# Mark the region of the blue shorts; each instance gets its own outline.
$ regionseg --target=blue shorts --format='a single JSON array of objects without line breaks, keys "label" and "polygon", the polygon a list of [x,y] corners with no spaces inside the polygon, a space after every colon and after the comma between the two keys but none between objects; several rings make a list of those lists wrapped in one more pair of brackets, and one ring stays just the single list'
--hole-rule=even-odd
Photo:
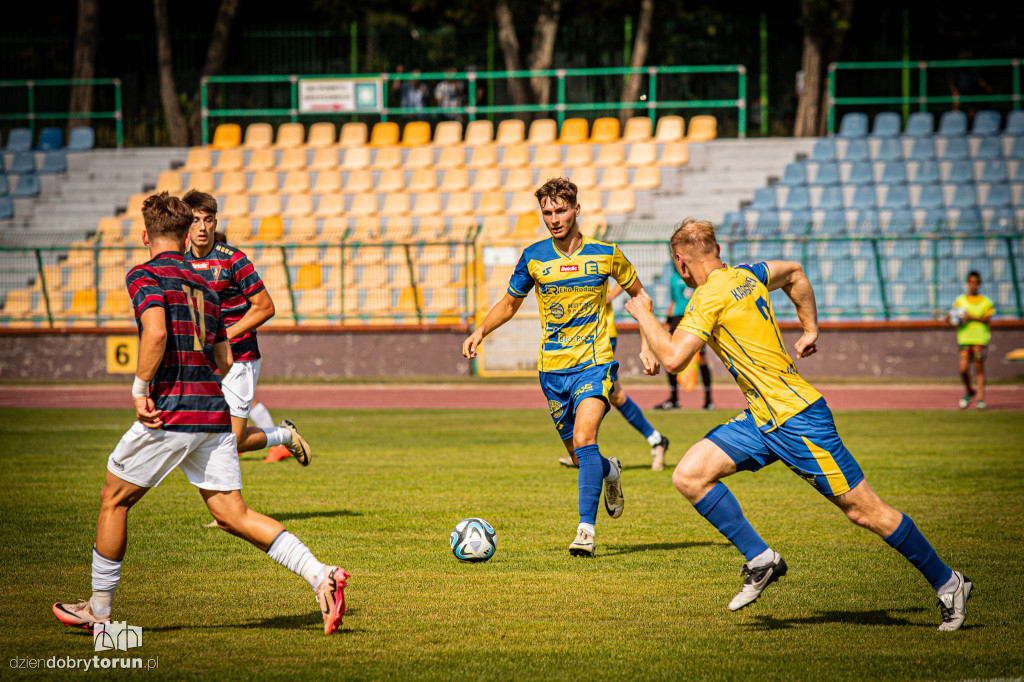
[{"label": "blue shorts", "polygon": [[605,404],[606,413],[610,408],[609,396],[612,390],[613,378],[617,371],[618,362],[596,365],[571,373],[540,372],[539,377],[541,388],[548,402],[549,411],[561,439],[568,440],[572,438],[576,409],[582,400],[593,397],[601,399]]},{"label": "blue shorts", "polygon": [[780,459],[792,470],[810,483],[823,495],[831,497],[845,494],[863,480],[864,474],[852,455],[843,444],[836,430],[832,414],[823,397],[767,434],[759,429],[749,411],[745,411],[730,421],[711,430],[705,437],[720,447],[735,463],[738,470],[755,471]]}]

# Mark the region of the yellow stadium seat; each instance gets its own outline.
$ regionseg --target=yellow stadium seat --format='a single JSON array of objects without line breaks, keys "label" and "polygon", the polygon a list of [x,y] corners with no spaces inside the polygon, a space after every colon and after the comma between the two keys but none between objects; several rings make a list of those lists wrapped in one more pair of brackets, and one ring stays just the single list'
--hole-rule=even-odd
[{"label": "yellow stadium seat", "polygon": [[601,236],[607,230],[607,218],[604,213],[597,211],[592,211],[582,216],[579,224],[581,232],[585,235],[592,238]]},{"label": "yellow stadium seat", "polygon": [[462,143],[462,124],[458,121],[443,121],[437,124],[434,134],[434,145],[439,146],[444,146],[457,145]]},{"label": "yellow stadium seat", "polygon": [[509,170],[503,186],[508,190],[513,191],[525,190],[533,188],[533,169],[528,167],[516,168]]},{"label": "yellow stadium seat", "polygon": [[478,215],[492,215],[505,212],[506,208],[504,193],[499,191],[484,193],[480,199],[480,204],[477,211]]},{"label": "yellow stadium seat", "polygon": [[306,216],[313,214],[313,202],[312,195],[306,193],[286,194],[287,202],[281,215],[290,218]]},{"label": "yellow stadium seat", "polygon": [[378,211],[378,202],[377,195],[373,193],[362,193],[354,195],[349,214],[355,216],[376,215]]},{"label": "yellow stadium seat", "polygon": [[631,117],[626,123],[623,138],[626,142],[641,142],[650,141],[652,134],[652,123],[650,117]]},{"label": "yellow stadium seat", "polygon": [[627,214],[635,211],[635,198],[633,189],[620,189],[610,192],[607,204],[604,208],[604,212],[612,214]]},{"label": "yellow stadium seat", "polygon": [[357,194],[373,191],[373,176],[371,171],[367,170],[356,170],[358,171],[349,172],[344,184],[344,192],[351,194]]},{"label": "yellow stadium seat", "polygon": [[494,127],[490,120],[482,119],[469,122],[466,127],[465,140],[466,146],[472,146],[492,143],[494,136]]},{"label": "yellow stadium seat", "polygon": [[296,279],[293,285],[295,289],[317,289],[321,287],[322,279],[321,267],[317,264],[313,263],[300,266],[298,272]]},{"label": "yellow stadium seat", "polygon": [[625,161],[625,149],[622,143],[614,142],[601,145],[598,149],[597,157],[595,164],[600,167],[615,166],[622,165]]},{"label": "yellow stadium seat", "polygon": [[322,227],[319,233],[319,240],[333,244],[341,243],[345,238],[348,231],[348,222],[346,218],[342,216],[333,216],[325,219]]},{"label": "yellow stadium seat", "polygon": [[376,150],[373,161],[372,167],[376,170],[381,170],[395,168],[399,168],[402,163],[402,151],[400,147],[396,146],[386,146]]},{"label": "yellow stadium seat", "polygon": [[343,125],[341,131],[339,142],[339,146],[348,148],[366,145],[368,140],[367,127],[365,123],[359,122],[350,122]]},{"label": "yellow stadium seat", "polygon": [[101,316],[107,318],[127,318],[131,316],[132,311],[130,299],[125,288],[122,286],[107,292],[100,310]]},{"label": "yellow stadium seat", "polygon": [[656,129],[655,138],[656,142],[667,143],[682,140],[684,137],[684,119],[679,116],[664,116],[658,120]]},{"label": "yellow stadium seat", "polygon": [[93,289],[78,289],[73,292],[70,305],[66,311],[68,315],[77,317],[84,316],[94,316],[97,311],[97,292]]},{"label": "yellow stadium seat", "polygon": [[9,292],[5,301],[3,308],[3,315],[11,317],[26,317],[30,315],[31,311],[31,307],[32,291],[28,289],[16,289]]},{"label": "yellow stadium seat", "polygon": [[590,139],[592,143],[603,144],[619,140],[620,130],[619,118],[610,117],[603,117],[595,120],[591,133]]},{"label": "yellow stadium seat", "polygon": [[481,229],[477,239],[485,241],[495,241],[507,239],[509,236],[509,220],[507,216],[503,214],[485,216],[481,224]]},{"label": "yellow stadium seat", "polygon": [[[416,238],[420,240],[437,240],[441,238],[445,229],[444,219],[439,215],[428,215],[420,217],[416,232]],[[440,213],[440,195],[424,195],[436,197],[438,201],[437,212]],[[416,207],[414,204],[414,212]]]},{"label": "yellow stadium seat", "polygon": [[413,231],[413,222],[411,217],[407,215],[395,215],[387,218],[387,222],[382,235],[385,240],[390,241],[408,240],[412,237]]},{"label": "yellow stadium seat", "polygon": [[430,124],[425,121],[411,121],[405,125],[401,144],[408,146],[416,146],[429,144],[431,137]]},{"label": "yellow stadium seat", "polygon": [[221,173],[220,183],[216,191],[220,194],[237,194],[246,192],[246,183],[245,172],[237,171]]},{"label": "yellow stadium seat", "polygon": [[415,193],[434,192],[437,190],[437,180],[435,170],[428,168],[419,168],[414,171],[412,175],[408,186],[408,190]]},{"label": "yellow stadium seat", "polygon": [[271,125],[267,123],[252,123],[247,126],[244,139],[243,147],[247,149],[257,149],[271,146],[273,141],[273,129]]},{"label": "yellow stadium seat", "polygon": [[659,160],[659,165],[669,165],[676,166],[688,163],[688,149],[686,141],[676,141],[665,145]]},{"label": "yellow stadium seat", "polygon": [[515,227],[513,233],[514,238],[530,238],[534,236],[539,232],[541,225],[541,221],[536,211],[535,210],[523,213],[517,216]]},{"label": "yellow stadium seat", "polygon": [[366,147],[354,147],[346,150],[341,169],[347,171],[366,169],[370,167],[371,157],[370,150]]},{"label": "yellow stadium seat", "polygon": [[654,165],[657,161],[656,147],[654,142],[647,141],[633,143],[630,147],[626,160],[626,165],[635,167],[640,166]]},{"label": "yellow stadium seat", "polygon": [[543,166],[539,168],[537,178],[537,185],[541,185],[551,179],[555,178],[566,177],[568,172],[559,165],[552,165],[550,166]]},{"label": "yellow stadium seat", "polygon": [[400,139],[399,128],[398,124],[394,122],[377,122],[372,129],[369,144],[371,146],[381,147],[399,144]]},{"label": "yellow stadium seat", "polygon": [[326,147],[317,149],[309,166],[309,170],[322,171],[336,170],[339,165],[339,157],[337,149],[333,147]]},{"label": "yellow stadium seat", "polygon": [[256,172],[266,170],[275,170],[277,165],[275,149],[268,147],[257,149],[251,151],[248,162],[246,163],[245,170],[249,172]]},{"label": "yellow stadium seat", "polygon": [[[144,221],[140,218],[131,221],[129,225],[128,232],[123,242],[127,245],[136,246],[142,246],[142,235],[145,229]],[[148,259],[148,250],[147,248],[146,257],[141,263]]]},{"label": "yellow stadium seat", "polygon": [[578,202],[581,206],[581,214],[590,214],[603,211],[602,200],[602,193],[595,188],[593,189],[579,192]]},{"label": "yellow stadium seat", "polygon": [[177,194],[181,192],[182,188],[182,180],[181,173],[176,170],[160,171],[155,189],[156,193],[166,191],[172,194]]},{"label": "yellow stadium seat", "polygon": [[476,217],[472,215],[472,211],[466,214],[458,214],[453,216],[449,227],[448,234],[449,239],[460,241],[465,241],[472,237],[476,231],[478,226],[478,221]]},{"label": "yellow stadium seat", "polygon": [[194,147],[189,150],[183,170],[188,172],[205,171],[210,170],[212,166],[212,155],[210,149],[199,147]]},{"label": "yellow stadium seat", "polygon": [[130,196],[126,208],[125,214],[131,217],[141,217],[143,204],[148,195],[144,193],[137,193]]},{"label": "yellow stadium seat", "polygon": [[496,168],[486,168],[476,171],[470,190],[479,193],[497,190],[502,186],[500,171]]},{"label": "yellow stadium seat", "polygon": [[283,193],[301,193],[310,191],[309,174],[304,171],[291,171],[286,174],[281,190]]},{"label": "yellow stadium seat", "polygon": [[497,158],[496,145],[485,145],[472,148],[470,160],[467,166],[470,168],[486,168],[496,166],[497,162]]},{"label": "yellow stadium seat", "polygon": [[238,148],[234,148],[219,151],[218,158],[213,170],[223,172],[240,170],[244,167],[242,149]]},{"label": "yellow stadium seat", "polygon": [[265,194],[257,197],[256,204],[252,211],[251,215],[259,218],[274,215],[280,215],[282,212],[282,205],[281,196],[277,194]]},{"label": "yellow stadium seat", "polygon": [[381,172],[376,185],[376,192],[383,193],[401,192],[405,190],[405,172],[400,169],[391,169]]},{"label": "yellow stadium seat", "polygon": [[583,166],[576,168],[567,170],[567,177],[581,190],[589,190],[597,187],[597,168],[594,166]]},{"label": "yellow stadium seat", "polygon": [[100,276],[99,287],[100,291],[112,291],[124,288],[126,270],[122,261],[121,265],[105,267],[101,270]]},{"label": "yellow stadium seat", "polygon": [[299,243],[306,243],[316,241],[316,220],[311,216],[294,218],[291,222],[287,235],[288,241]]},{"label": "yellow stadium seat", "polygon": [[660,170],[658,166],[650,165],[652,166],[642,166],[637,168],[631,186],[637,190],[651,190],[660,187],[661,181],[660,174]]},{"label": "yellow stadium seat", "polygon": [[198,171],[194,172],[190,172],[186,184],[183,177],[183,184],[186,189],[194,189],[201,192],[212,193],[215,185],[214,176],[211,171]]},{"label": "yellow stadium seat", "polygon": [[276,142],[274,146],[280,149],[291,149],[303,145],[305,140],[305,130],[303,124],[295,122],[282,124],[278,129]]},{"label": "yellow stadium seat", "polygon": [[123,271],[125,263],[125,251],[120,248],[104,249],[100,250],[97,261],[101,268],[114,268]]},{"label": "yellow stadium seat", "polygon": [[536,198],[533,192],[529,191],[521,191],[513,194],[511,202],[508,211],[514,215],[538,210],[538,206]]},{"label": "yellow stadium seat", "polygon": [[623,166],[611,166],[603,169],[600,182],[598,188],[602,190],[612,190],[624,188],[629,186],[628,170]]},{"label": "yellow stadium seat", "polygon": [[509,145],[504,148],[499,167],[507,169],[523,167],[530,164],[529,146],[524,143],[519,144]]},{"label": "yellow stadium seat", "polygon": [[256,237],[256,241],[267,242],[279,241],[283,237],[284,231],[282,218],[278,216],[268,216],[261,219]]},{"label": "yellow stadium seat", "polygon": [[706,115],[692,117],[686,137],[687,142],[701,142],[711,140],[717,138],[717,121],[714,116]]},{"label": "yellow stadium seat", "polygon": [[409,195],[403,192],[393,192],[386,195],[384,201],[381,214],[386,216],[407,215],[411,209],[411,203]]},{"label": "yellow stadium seat", "polygon": [[563,163],[567,166],[574,167],[580,166],[589,165],[593,162],[593,150],[589,143],[576,144],[569,146]]},{"label": "yellow stadium seat", "polygon": [[336,129],[334,124],[330,122],[319,122],[311,125],[306,145],[311,148],[319,149],[333,146],[336,141]]},{"label": "yellow stadium seat", "polygon": [[458,216],[461,215],[472,215],[474,210],[473,199],[473,195],[467,192],[459,192],[450,194],[442,212],[446,215]]},{"label": "yellow stadium seat", "polygon": [[277,164],[277,169],[283,171],[301,170],[306,168],[307,160],[305,148],[290,148],[284,150],[280,160]]},{"label": "yellow stadium seat", "polygon": [[[558,137],[558,131],[557,122],[552,119],[536,119],[530,125],[528,142],[533,145],[544,144],[555,142]],[[499,125],[499,144],[500,142],[500,127]]]},{"label": "yellow stadium seat", "polygon": [[100,218],[96,235],[98,241],[102,244],[117,244],[122,242],[124,238],[123,224],[121,218],[109,217]]},{"label": "yellow stadium seat", "polygon": [[251,185],[247,190],[253,194],[259,194],[276,193],[278,190],[278,173],[274,170],[267,170],[255,173]]},{"label": "yellow stadium seat", "polygon": [[589,136],[588,124],[585,118],[568,118],[563,121],[559,141],[563,144],[579,144],[587,141]]},{"label": "yellow stadium seat", "polygon": [[467,190],[469,186],[469,181],[468,170],[461,168],[454,168],[445,171],[439,190],[445,193],[462,192]]},{"label": "yellow stadium seat", "polygon": [[562,163],[562,153],[561,146],[557,144],[552,144],[548,143],[537,147],[535,151],[532,163],[533,167],[560,167]]},{"label": "yellow stadium seat", "polygon": [[357,217],[353,226],[347,237],[347,241],[360,243],[371,242],[379,240],[381,231],[380,218],[375,215],[362,215]]},{"label": "yellow stadium seat", "polygon": [[315,215],[323,217],[330,217],[344,215],[344,196],[336,191],[332,193],[321,194],[315,210]]},{"label": "yellow stadium seat", "polygon": [[441,213],[441,194],[434,192],[425,192],[417,194],[412,206],[411,213],[416,216],[436,215]]},{"label": "yellow stadium seat", "polygon": [[406,286],[400,292],[397,303],[397,310],[405,312],[414,312],[423,308],[423,290],[410,286]]},{"label": "yellow stadium seat", "polygon": [[242,138],[240,125],[232,123],[218,125],[214,132],[213,140],[210,146],[215,149],[226,149],[239,146]]},{"label": "yellow stadium seat", "polygon": [[249,199],[248,195],[242,194],[229,196],[222,206],[220,206],[219,215],[229,218],[238,217],[245,217],[249,215]]},{"label": "yellow stadium seat", "polygon": [[[327,311],[326,293],[324,289],[320,288],[313,289],[303,289],[301,296],[297,302],[295,311],[301,317],[321,317],[325,315]],[[327,320],[300,320],[303,324],[310,323],[322,323]]]},{"label": "yellow stadium seat", "polygon": [[508,119],[500,122],[498,126],[495,143],[499,145],[507,145],[520,143],[526,141],[525,124],[522,120],[514,119]]},{"label": "yellow stadium seat", "polygon": [[408,155],[403,165],[404,168],[412,170],[427,168],[433,167],[434,161],[434,152],[433,148],[427,145],[412,147],[408,152]]},{"label": "yellow stadium seat", "polygon": [[435,166],[440,169],[459,168],[465,166],[465,151],[461,146],[443,147]]}]

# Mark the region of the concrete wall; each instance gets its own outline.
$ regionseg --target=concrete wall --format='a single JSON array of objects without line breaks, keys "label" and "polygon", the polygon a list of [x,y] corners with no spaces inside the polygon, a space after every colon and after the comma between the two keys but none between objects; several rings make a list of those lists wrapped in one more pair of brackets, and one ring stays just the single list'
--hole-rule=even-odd
[{"label": "concrete wall", "polygon": [[[381,330],[309,331],[270,330],[259,333],[263,358],[263,378],[329,378],[407,376],[467,376],[471,366],[459,353],[467,330],[431,330],[410,328]],[[819,336],[819,354],[799,362],[800,372],[808,378],[952,378],[956,377],[957,349],[953,330],[939,325],[895,325],[867,329],[841,325],[826,327]],[[61,332],[0,333],[0,380],[58,380],[73,381],[112,378],[106,371],[106,338],[111,332],[78,331]],[[1004,379],[1024,376],[1024,365],[1003,362],[1003,357],[1011,349],[1024,347],[1024,323],[1001,323],[994,329],[987,367],[989,378]],[[623,377],[642,374],[638,358],[639,336],[635,329],[621,328],[618,357]],[[716,359],[711,361],[713,375],[726,378],[725,367]],[[797,331],[786,329],[783,334],[789,349],[798,337]]]}]

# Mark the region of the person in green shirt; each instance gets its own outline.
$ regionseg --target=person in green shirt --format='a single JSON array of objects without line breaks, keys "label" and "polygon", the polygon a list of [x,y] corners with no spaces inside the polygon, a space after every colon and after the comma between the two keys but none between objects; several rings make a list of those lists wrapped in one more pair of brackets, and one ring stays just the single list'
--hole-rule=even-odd
[{"label": "person in green shirt", "polygon": [[[669,286],[670,292],[670,301],[666,318],[669,331],[672,334],[685,313],[692,291],[687,286],[679,274],[673,268]],[[714,406],[711,395],[711,376],[706,357],[706,349],[703,345],[699,352],[698,364],[704,388],[704,401],[702,409],[707,410],[713,410]],[[670,397],[654,407],[659,410],[679,409],[677,373],[667,372],[670,391]]]},{"label": "person in green shirt", "polygon": [[[952,309],[946,314],[946,321],[957,326],[957,342],[959,346],[959,371],[967,392],[959,401],[959,409],[966,409],[973,398],[977,396],[976,408],[980,410],[986,409],[984,364],[991,335],[989,320],[995,312],[992,301],[987,297],[979,293],[981,278],[977,271],[971,271],[967,277],[967,293],[957,297]],[[977,383],[977,389],[972,388],[970,372],[970,365],[973,358]]]}]

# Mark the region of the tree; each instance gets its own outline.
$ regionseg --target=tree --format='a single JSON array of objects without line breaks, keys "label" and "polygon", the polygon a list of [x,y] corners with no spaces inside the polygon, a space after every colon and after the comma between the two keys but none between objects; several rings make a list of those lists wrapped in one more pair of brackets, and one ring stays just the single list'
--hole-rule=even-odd
[{"label": "tree", "polygon": [[160,82],[160,93],[162,105],[168,128],[171,144],[178,147],[184,147],[188,145],[188,132],[182,114],[174,79],[173,64],[170,30],[166,0],[153,0],[155,22],[157,38],[158,66]]},{"label": "tree", "polygon": [[804,30],[802,62],[803,88],[799,98],[794,131],[794,136],[823,136],[826,132],[827,90],[824,86],[827,64],[839,59],[844,38],[849,29],[855,0],[801,0],[801,24]]},{"label": "tree", "polygon": [[[91,79],[95,77],[95,66],[97,50],[99,25],[98,16],[98,0],[78,0],[78,12],[74,58],[72,73],[72,79]],[[92,84],[77,84],[72,86],[70,104],[70,113],[92,113]],[[90,118],[77,118],[69,119],[70,124],[89,125]]]},{"label": "tree", "polygon": [[[201,74],[201,79],[208,77],[218,75],[222,72],[226,58],[232,24],[241,0],[222,0],[215,21],[204,65]],[[188,122],[188,128],[192,144],[199,144],[201,140],[202,107],[201,96],[201,80],[192,101],[192,106]]]},{"label": "tree", "polygon": [[[562,4],[560,0],[544,0],[535,8],[536,16],[526,68],[530,70],[543,70],[552,68],[554,49]],[[498,39],[504,58],[506,70],[514,71],[523,69],[520,46],[516,34],[514,17],[507,0],[495,0],[495,15],[498,32]],[[534,103],[544,105],[548,103],[550,98],[550,77],[536,76],[529,79],[529,91],[523,84],[522,79],[508,79],[509,90],[514,104],[523,105]]]},{"label": "tree", "polygon": [[[654,6],[654,0],[642,0],[637,32],[635,37],[629,66],[633,68],[642,67],[645,63],[650,41],[650,36]],[[643,77],[643,73],[630,74],[624,84],[620,101],[624,103],[637,101]],[[620,114],[620,119],[624,125],[627,119],[634,114],[634,109],[623,109]]]}]

